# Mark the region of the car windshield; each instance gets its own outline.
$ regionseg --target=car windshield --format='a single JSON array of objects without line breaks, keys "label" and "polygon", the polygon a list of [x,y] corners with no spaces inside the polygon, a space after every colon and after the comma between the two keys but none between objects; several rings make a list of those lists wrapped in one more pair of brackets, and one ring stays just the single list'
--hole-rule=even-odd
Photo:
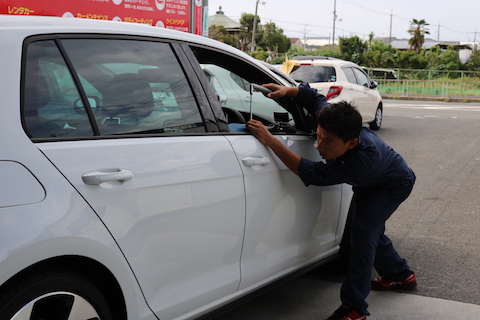
[{"label": "car windshield", "polygon": [[300,67],[291,73],[290,76],[299,82],[309,83],[322,82],[336,82],[336,75],[335,68],[330,66],[316,66],[308,64],[301,64]]}]

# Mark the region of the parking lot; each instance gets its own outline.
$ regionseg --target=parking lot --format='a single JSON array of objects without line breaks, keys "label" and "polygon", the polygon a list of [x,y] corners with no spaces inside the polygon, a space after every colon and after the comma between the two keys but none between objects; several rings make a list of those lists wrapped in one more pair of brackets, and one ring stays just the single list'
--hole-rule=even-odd
[{"label": "parking lot", "polygon": [[[478,132],[480,111],[478,105],[452,106],[416,106],[411,102],[407,103],[386,101],[384,124],[377,134],[403,156],[417,175],[417,183],[411,195],[387,222],[387,232],[397,249],[407,260],[418,276],[419,286],[412,294],[374,293],[369,297],[372,316],[368,319],[431,319],[463,319],[461,312],[474,318],[472,312],[480,312],[480,273],[478,266],[480,255],[478,248],[480,241],[480,198],[478,194],[478,182],[480,178],[480,136]],[[339,304],[339,289],[343,274],[336,269],[326,265],[275,289],[259,298],[233,310],[218,319],[325,319]]]}]

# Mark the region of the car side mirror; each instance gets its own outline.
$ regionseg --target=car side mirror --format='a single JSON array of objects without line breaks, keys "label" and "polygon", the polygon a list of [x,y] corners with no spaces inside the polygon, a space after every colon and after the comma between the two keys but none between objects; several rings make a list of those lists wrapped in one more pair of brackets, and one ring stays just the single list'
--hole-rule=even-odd
[{"label": "car side mirror", "polygon": [[378,87],[378,82],[374,81],[373,80],[370,86],[371,89],[374,89]]}]

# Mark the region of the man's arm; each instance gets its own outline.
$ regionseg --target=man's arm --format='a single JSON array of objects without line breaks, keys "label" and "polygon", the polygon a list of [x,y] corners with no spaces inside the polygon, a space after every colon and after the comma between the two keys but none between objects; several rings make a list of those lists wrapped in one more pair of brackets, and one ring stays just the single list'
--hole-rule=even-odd
[{"label": "man's arm", "polygon": [[286,96],[290,98],[295,98],[298,94],[299,90],[298,87],[289,87],[277,85],[277,84],[270,83],[268,84],[264,84],[263,86],[273,91],[271,92],[267,95],[269,98],[276,99]]},{"label": "man's arm", "polygon": [[293,152],[289,149],[271,134],[268,130],[261,122],[255,120],[251,120],[247,122],[247,129],[263,144],[271,148],[274,152],[280,159],[291,171],[297,175],[299,175],[299,166],[301,157]]}]

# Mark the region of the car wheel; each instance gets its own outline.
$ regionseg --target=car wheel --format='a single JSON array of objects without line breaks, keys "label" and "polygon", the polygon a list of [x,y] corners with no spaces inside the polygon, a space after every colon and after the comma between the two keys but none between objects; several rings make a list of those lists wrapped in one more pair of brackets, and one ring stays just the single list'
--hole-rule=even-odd
[{"label": "car wheel", "polygon": [[383,110],[381,105],[380,104],[377,108],[375,115],[375,119],[369,125],[371,130],[376,130],[380,129],[382,123],[383,115]]},{"label": "car wheel", "polygon": [[89,279],[78,274],[62,269],[45,269],[19,277],[3,286],[0,291],[0,319],[18,320],[22,319],[37,320],[61,320],[65,319],[86,320],[112,320],[110,308],[102,293]]}]

